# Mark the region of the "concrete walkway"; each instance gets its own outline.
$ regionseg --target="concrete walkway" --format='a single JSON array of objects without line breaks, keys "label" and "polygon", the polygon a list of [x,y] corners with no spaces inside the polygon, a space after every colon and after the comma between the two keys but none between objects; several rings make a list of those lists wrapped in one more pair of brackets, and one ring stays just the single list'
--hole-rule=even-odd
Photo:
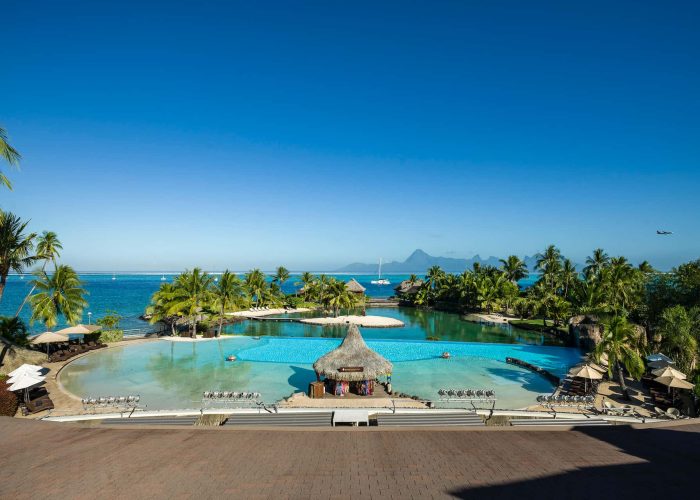
[{"label": "concrete walkway", "polygon": [[386,430],[379,428],[344,428],[308,430],[225,430],[221,428],[153,429],[114,429],[4,418],[0,418],[0,441],[4,447],[0,459],[0,498],[159,498],[456,498],[526,498],[555,496],[563,498],[692,498],[700,462],[700,424],[647,428],[588,428],[577,431],[527,431],[508,429],[470,431],[431,429]]}]

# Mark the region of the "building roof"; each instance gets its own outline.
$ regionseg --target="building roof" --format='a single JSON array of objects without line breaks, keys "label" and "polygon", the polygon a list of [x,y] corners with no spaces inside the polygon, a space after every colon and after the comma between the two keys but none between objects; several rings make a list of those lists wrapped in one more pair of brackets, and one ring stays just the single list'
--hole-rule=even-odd
[{"label": "building roof", "polygon": [[423,280],[419,279],[412,283],[410,280],[403,280],[396,288],[395,286],[395,291],[400,294],[414,294],[420,289],[423,284]]},{"label": "building roof", "polygon": [[357,293],[364,293],[366,289],[366,288],[361,285],[354,277],[347,282],[346,283],[346,287],[350,292]]},{"label": "building roof", "polygon": [[[392,372],[393,366],[390,362],[367,346],[356,324],[350,324],[345,338],[339,347],[321,357],[314,363],[313,367],[317,374],[322,375],[332,380],[351,381],[373,380],[381,376]],[[339,371],[344,368],[362,368],[362,371]]]}]

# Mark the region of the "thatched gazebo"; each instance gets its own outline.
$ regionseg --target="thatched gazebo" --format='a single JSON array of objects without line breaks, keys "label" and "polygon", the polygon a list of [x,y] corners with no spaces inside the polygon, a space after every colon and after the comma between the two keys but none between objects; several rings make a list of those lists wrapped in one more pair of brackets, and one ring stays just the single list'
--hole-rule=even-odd
[{"label": "thatched gazebo", "polygon": [[346,336],[340,346],[318,359],[313,366],[319,380],[321,376],[325,377],[328,385],[327,392],[338,395],[342,395],[354,388],[353,392],[364,395],[372,395],[374,388],[374,384],[379,376],[392,374],[393,364],[368,347],[355,324],[350,324]]},{"label": "thatched gazebo", "polygon": [[361,285],[354,277],[347,282],[346,283],[346,289],[352,293],[354,293],[360,295],[364,294],[366,290],[366,288]]}]

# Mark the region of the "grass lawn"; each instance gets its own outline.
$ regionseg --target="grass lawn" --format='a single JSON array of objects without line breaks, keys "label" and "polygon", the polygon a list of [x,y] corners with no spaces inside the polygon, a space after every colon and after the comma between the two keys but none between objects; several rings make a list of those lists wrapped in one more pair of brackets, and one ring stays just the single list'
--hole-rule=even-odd
[{"label": "grass lawn", "polygon": [[[542,330],[543,326],[543,322],[542,318],[538,318],[534,319],[516,320],[511,320],[510,324],[516,327],[521,327],[525,329],[532,330]],[[568,334],[568,328],[565,326],[559,326],[555,328],[560,332],[564,334]],[[546,326],[549,328],[554,328],[554,323],[550,320],[546,320]]]}]

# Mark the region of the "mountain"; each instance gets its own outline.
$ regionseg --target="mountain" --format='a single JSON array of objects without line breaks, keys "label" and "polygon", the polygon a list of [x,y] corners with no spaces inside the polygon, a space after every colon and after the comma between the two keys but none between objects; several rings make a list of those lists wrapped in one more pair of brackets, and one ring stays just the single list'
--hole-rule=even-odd
[{"label": "mountain", "polygon": [[[435,265],[440,266],[444,271],[454,273],[460,273],[469,268],[476,262],[483,266],[489,265],[498,267],[500,264],[499,258],[491,256],[485,259],[482,258],[478,255],[468,259],[432,256],[417,248],[404,262],[393,261],[382,265],[382,272],[387,274],[424,273],[431,267]],[[377,273],[378,263],[352,263],[334,272],[353,273]],[[525,257],[524,260],[531,272],[533,271],[535,262],[534,257]]]}]

